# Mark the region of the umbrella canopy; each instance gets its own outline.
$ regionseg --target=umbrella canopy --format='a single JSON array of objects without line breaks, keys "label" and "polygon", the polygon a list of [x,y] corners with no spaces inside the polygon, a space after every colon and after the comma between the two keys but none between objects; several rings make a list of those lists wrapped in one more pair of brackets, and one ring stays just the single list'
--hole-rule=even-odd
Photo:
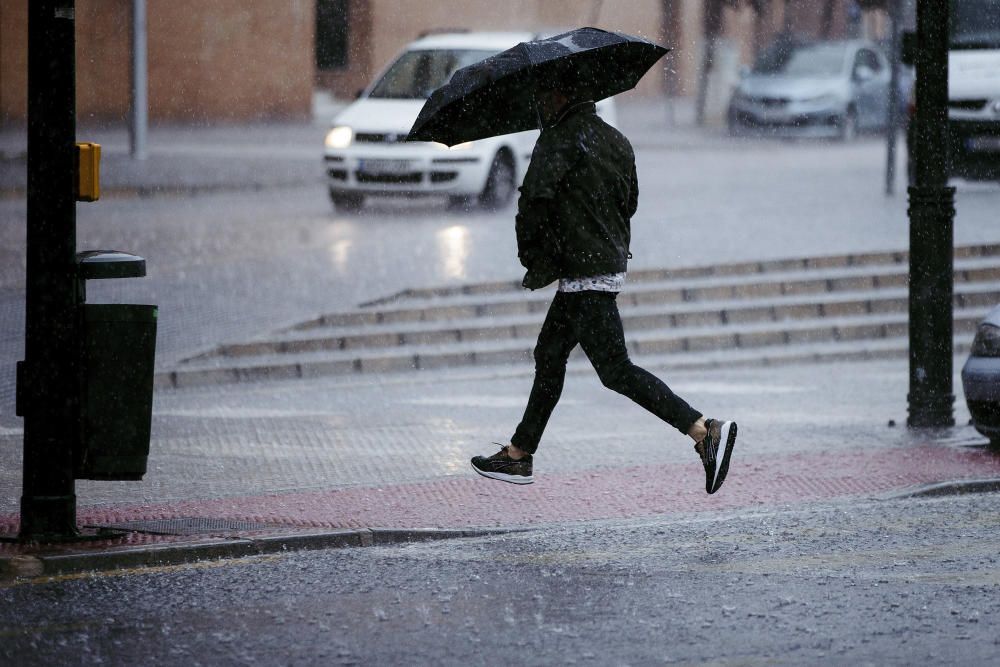
[{"label": "umbrella canopy", "polygon": [[540,87],[557,87],[568,92],[576,99],[600,100],[633,88],[650,67],[669,50],[639,37],[587,27],[540,40],[522,43],[477,63],[457,70],[447,84],[434,91],[421,110],[408,136],[407,141],[434,141],[450,145],[487,137],[540,128],[534,95]]}]

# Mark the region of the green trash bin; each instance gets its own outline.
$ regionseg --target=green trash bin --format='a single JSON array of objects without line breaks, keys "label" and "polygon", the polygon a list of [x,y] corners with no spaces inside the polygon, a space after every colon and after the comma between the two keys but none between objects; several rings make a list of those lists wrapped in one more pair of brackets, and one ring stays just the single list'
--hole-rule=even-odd
[{"label": "green trash bin", "polygon": [[80,479],[107,480],[141,480],[146,471],[150,440],[157,313],[156,305],[114,304],[82,304],[81,382],[80,395],[80,445],[75,457],[75,478]]}]

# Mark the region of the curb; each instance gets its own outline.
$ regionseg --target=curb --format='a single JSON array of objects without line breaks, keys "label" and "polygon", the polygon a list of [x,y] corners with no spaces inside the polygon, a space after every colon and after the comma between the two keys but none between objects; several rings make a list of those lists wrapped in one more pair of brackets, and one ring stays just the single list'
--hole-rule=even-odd
[{"label": "curb", "polygon": [[[309,186],[323,186],[323,180],[301,180],[269,183],[257,182],[200,185],[162,184],[127,185],[102,187],[101,194],[103,199],[145,199],[161,197],[190,197],[247,192],[261,192],[276,189],[290,189]],[[27,198],[27,187],[15,186],[0,188],[0,200],[11,200]]]},{"label": "curb", "polygon": [[317,550],[350,547],[366,547],[451,539],[491,536],[526,531],[524,528],[498,529],[393,529],[370,528],[365,529],[270,535],[246,538],[221,539],[208,542],[152,545],[133,547],[114,547],[92,553],[78,552],[52,554],[0,556],[0,583],[9,583],[17,579],[184,564],[207,560],[239,558],[297,551]]},{"label": "curb", "polygon": [[1000,492],[1000,478],[991,478],[976,480],[955,480],[921,485],[893,492],[879,496],[879,500],[894,500],[912,498],[929,498],[971,494]]}]

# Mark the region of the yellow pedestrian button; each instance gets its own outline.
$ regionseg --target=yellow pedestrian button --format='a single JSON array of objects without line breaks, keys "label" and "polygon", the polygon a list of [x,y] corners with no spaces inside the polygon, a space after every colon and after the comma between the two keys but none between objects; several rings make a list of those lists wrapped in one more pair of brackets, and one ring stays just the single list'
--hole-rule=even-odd
[{"label": "yellow pedestrian button", "polygon": [[93,202],[99,199],[100,191],[100,164],[101,148],[100,144],[89,142],[76,142],[77,162],[76,197],[77,201]]}]

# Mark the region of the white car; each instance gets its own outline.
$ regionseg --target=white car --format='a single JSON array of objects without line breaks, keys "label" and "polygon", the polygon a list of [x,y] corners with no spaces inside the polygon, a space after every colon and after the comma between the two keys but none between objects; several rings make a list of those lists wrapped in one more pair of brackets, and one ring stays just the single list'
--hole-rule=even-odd
[{"label": "white car", "polygon": [[[522,42],[539,38],[536,34],[512,32],[465,32],[427,35],[409,44],[358,98],[335,118],[325,140],[325,163],[330,199],[339,210],[355,210],[364,204],[365,195],[445,195],[453,205],[478,204],[491,210],[509,205],[524,176],[538,134],[537,130],[488,138],[449,147],[433,142],[404,142],[422,106],[433,91],[447,82],[455,70],[474,63]],[[605,100],[598,104],[599,113],[608,123],[615,124],[613,101]]]},{"label": "white car", "polygon": [[[950,32],[948,62],[948,175],[975,180],[1000,180],[1000,0],[952,0],[950,7]],[[911,125],[907,146],[912,147],[916,128]],[[914,176],[915,164],[911,161],[911,180]]]}]

